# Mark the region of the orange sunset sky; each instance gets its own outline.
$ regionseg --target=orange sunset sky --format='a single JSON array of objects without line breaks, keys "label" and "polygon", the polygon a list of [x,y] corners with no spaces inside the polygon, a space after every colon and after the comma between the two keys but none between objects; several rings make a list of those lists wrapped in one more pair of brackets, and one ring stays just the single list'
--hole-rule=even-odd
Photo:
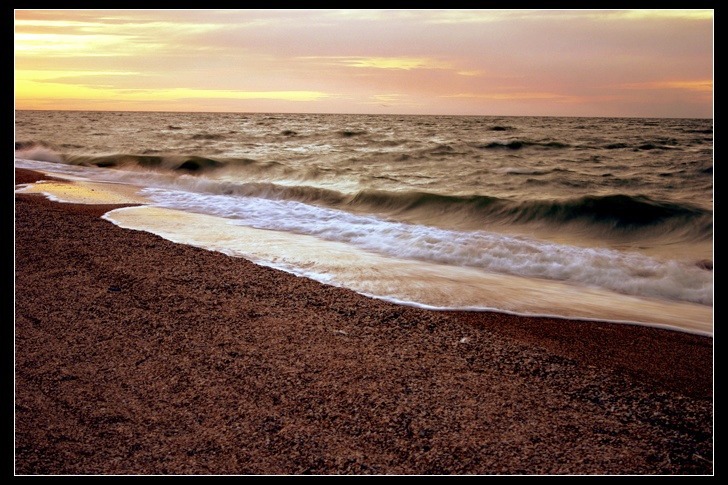
[{"label": "orange sunset sky", "polygon": [[15,109],[197,111],[565,116],[713,117],[714,18],[712,10],[15,10]]}]

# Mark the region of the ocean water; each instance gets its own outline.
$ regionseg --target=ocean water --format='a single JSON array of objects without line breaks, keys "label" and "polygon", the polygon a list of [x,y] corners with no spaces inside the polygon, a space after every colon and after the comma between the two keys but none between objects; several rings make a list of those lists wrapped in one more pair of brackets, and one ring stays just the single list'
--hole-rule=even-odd
[{"label": "ocean water", "polygon": [[145,201],[141,207],[115,210],[104,216],[119,226],[150,231],[174,241],[220,251],[376,297],[429,308],[484,310],[630,322],[712,334],[713,282],[713,119],[675,119],[204,113],[16,111],[15,166],[37,170],[79,183],[132,187]]}]

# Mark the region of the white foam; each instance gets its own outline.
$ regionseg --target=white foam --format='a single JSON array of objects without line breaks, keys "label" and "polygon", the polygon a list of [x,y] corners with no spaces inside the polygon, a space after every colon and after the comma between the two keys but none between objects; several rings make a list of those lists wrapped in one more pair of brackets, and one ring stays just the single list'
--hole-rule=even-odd
[{"label": "white foam", "polygon": [[259,228],[313,236],[329,241],[341,242],[391,257],[462,267],[469,267],[496,273],[569,282],[606,289],[626,294],[687,301],[711,306],[713,289],[712,273],[685,262],[653,258],[640,254],[600,248],[584,248],[482,231],[456,231],[421,225],[409,224],[286,200],[271,200],[258,197],[238,196],[148,188],[141,192],[158,206],[229,218],[236,224]]},{"label": "white foam", "polygon": [[16,158],[38,161],[42,161],[56,163],[62,163],[62,157],[53,149],[39,145],[36,145],[31,147],[15,150],[15,154]]},{"label": "white foam", "polygon": [[225,218],[153,207],[142,206],[113,210],[103,217],[124,228],[144,230],[174,241],[249,259],[257,263],[277,268],[325,283],[352,289],[365,295],[428,308],[482,310],[494,310],[527,315],[544,315],[635,323],[678,329],[683,331],[708,335],[712,334],[712,308],[703,305],[624,295],[601,289],[576,286],[561,282],[491,273],[476,269],[416,261],[386,256],[357,248],[341,242],[325,241],[315,237],[233,225]]}]

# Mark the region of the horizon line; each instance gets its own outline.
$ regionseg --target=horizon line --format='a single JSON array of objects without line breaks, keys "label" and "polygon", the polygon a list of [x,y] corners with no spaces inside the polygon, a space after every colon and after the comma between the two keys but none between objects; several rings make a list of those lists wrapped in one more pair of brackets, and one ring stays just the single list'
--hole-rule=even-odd
[{"label": "horizon line", "polygon": [[14,112],[24,111],[72,112],[121,113],[166,113],[189,114],[230,114],[253,115],[317,115],[332,116],[336,115],[343,116],[397,116],[420,117],[489,117],[512,118],[593,118],[618,119],[689,119],[714,120],[714,116],[706,117],[695,116],[691,117],[679,116],[646,116],[624,115],[620,116],[594,115],[546,115],[542,114],[520,115],[496,114],[449,114],[427,113],[414,114],[410,113],[363,113],[341,112],[286,112],[264,111],[213,111],[197,110],[193,111],[177,110],[127,110],[121,109],[117,110],[103,109],[40,109],[14,108]]}]

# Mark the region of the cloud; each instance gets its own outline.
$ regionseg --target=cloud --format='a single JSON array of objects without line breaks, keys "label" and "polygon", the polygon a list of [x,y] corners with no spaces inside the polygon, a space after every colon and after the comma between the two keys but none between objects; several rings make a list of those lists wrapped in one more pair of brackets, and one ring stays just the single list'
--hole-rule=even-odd
[{"label": "cloud", "polygon": [[309,56],[298,58],[307,61],[311,61],[320,62],[321,64],[336,65],[355,68],[390,69],[410,70],[415,69],[451,69],[450,64],[439,60],[422,57],[372,57],[350,56],[330,56],[326,57]]},{"label": "cloud", "polygon": [[676,80],[674,81],[656,81],[636,83],[626,83],[619,86],[621,88],[628,89],[651,90],[659,90],[668,89],[692,91],[703,92],[713,92],[713,80]]},{"label": "cloud", "polygon": [[486,115],[495,105],[500,113],[527,111],[529,103],[537,113],[562,112],[566,104],[582,115],[590,108],[595,116],[607,110],[606,96],[632,101],[648,111],[664,100],[678,117],[712,114],[713,10],[537,10],[447,9],[277,10],[270,9],[182,10],[15,10],[15,69],[17,106],[27,106],[35,96],[65,104],[86,99],[132,102],[147,96],[149,104],[163,99],[169,105],[184,98],[184,110],[201,105],[223,109],[225,100],[250,101],[254,109],[288,109],[299,109],[303,101],[307,110],[354,111],[385,104],[395,109],[462,113],[480,109]]},{"label": "cloud", "polygon": [[490,100],[561,100],[559,101],[583,99],[584,98],[549,92],[526,91],[522,92],[493,92],[471,93],[459,93],[443,95],[440,97],[447,98],[464,98]]}]

